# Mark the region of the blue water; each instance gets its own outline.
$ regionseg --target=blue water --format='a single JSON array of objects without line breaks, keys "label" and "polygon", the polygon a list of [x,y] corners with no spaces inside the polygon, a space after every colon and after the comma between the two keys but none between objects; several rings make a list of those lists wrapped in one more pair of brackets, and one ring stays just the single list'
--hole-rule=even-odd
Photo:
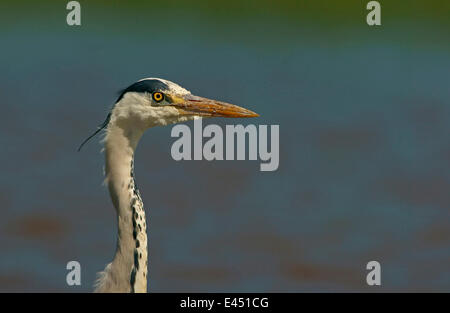
[{"label": "blue water", "polygon": [[[116,237],[114,210],[102,182],[103,156],[96,141],[90,143],[78,154],[77,146],[103,119],[116,98],[118,90],[143,77],[162,77],[176,82],[198,95],[236,103],[259,113],[261,118],[237,122],[280,125],[280,166],[276,172],[259,172],[259,161],[173,161],[170,155],[170,127],[150,129],[140,143],[135,160],[137,178],[147,211],[150,247],[150,291],[371,291],[365,281],[367,261],[378,260],[382,267],[382,290],[409,291],[450,291],[450,161],[449,53],[445,45],[425,46],[409,45],[387,34],[372,41],[357,34],[332,40],[305,31],[284,41],[276,31],[267,32],[265,39],[245,40],[232,28],[224,30],[221,37],[198,26],[179,24],[148,37],[143,30],[132,35],[126,31],[114,33],[89,28],[85,31],[34,29],[18,27],[3,30],[0,69],[1,118],[0,199],[3,208],[0,223],[0,291],[90,291],[97,272],[113,258]],[[68,287],[65,281],[66,265],[71,260],[80,261],[82,268],[82,287]],[[232,120],[216,119],[206,123],[230,124]]]}]

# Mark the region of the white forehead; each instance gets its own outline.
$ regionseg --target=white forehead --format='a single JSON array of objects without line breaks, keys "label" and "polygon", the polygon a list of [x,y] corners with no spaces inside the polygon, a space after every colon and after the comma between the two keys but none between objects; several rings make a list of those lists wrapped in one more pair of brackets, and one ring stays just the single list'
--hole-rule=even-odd
[{"label": "white forehead", "polygon": [[141,82],[139,81],[150,80],[158,80],[165,84],[169,87],[169,90],[176,94],[182,95],[191,94],[191,92],[182,87],[175,83],[164,79],[152,77],[150,78],[145,78],[138,81]]}]

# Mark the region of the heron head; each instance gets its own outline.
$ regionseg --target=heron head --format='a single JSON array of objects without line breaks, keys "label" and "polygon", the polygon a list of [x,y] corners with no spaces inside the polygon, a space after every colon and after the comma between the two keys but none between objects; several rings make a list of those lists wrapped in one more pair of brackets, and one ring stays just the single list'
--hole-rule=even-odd
[{"label": "heron head", "polygon": [[111,111],[103,124],[101,124],[96,132],[83,142],[79,149],[91,138],[101,130],[112,124],[119,125],[124,128],[129,129],[137,129],[142,131],[150,127],[166,125],[190,120],[202,117],[246,118],[260,116],[256,113],[236,105],[220,101],[197,96],[175,83],[159,78],[147,78],[138,81],[121,91],[120,95]]},{"label": "heron head", "polygon": [[136,123],[141,123],[146,127],[165,125],[185,121],[199,117],[255,117],[259,115],[244,108],[224,102],[205,98],[193,95],[187,90],[180,86],[172,82],[157,78],[147,78],[139,81],[124,89],[118,99],[115,106],[116,113],[111,117],[119,119],[131,119]]}]

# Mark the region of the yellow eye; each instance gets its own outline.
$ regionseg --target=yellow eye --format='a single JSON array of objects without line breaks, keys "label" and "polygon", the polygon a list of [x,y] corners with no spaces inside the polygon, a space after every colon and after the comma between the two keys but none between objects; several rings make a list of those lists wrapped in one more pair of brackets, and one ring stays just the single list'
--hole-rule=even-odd
[{"label": "yellow eye", "polygon": [[159,102],[163,100],[164,98],[164,97],[163,93],[159,92],[154,92],[152,96],[153,96],[154,101]]}]

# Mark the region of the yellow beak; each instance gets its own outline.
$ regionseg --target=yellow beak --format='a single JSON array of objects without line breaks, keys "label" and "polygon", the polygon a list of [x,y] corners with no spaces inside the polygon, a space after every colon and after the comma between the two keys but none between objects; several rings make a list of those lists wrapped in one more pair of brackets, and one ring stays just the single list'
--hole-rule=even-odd
[{"label": "yellow beak", "polygon": [[242,118],[257,117],[259,116],[259,114],[244,108],[231,104],[224,102],[219,101],[196,96],[192,95],[187,95],[182,97],[176,96],[170,96],[171,105],[175,107],[179,110],[182,115],[192,115],[212,117]]}]

